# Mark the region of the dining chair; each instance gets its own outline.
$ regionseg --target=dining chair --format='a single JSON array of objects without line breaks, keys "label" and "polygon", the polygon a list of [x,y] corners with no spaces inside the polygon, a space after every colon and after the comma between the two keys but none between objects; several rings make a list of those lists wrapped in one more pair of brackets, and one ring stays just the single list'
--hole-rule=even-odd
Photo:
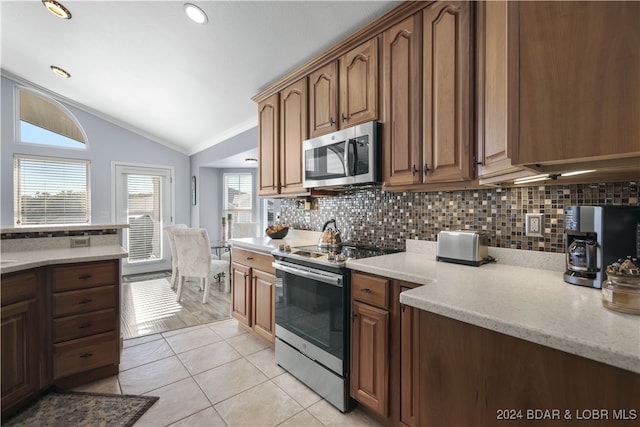
[{"label": "dining chair", "polygon": [[164,230],[167,234],[167,238],[171,254],[171,260],[172,272],[170,282],[171,289],[174,290],[176,289],[178,273],[178,257],[175,245],[175,239],[173,234],[173,230],[181,228],[187,228],[187,225],[183,224],[175,224],[173,225],[168,225],[164,227]]},{"label": "dining chair", "polygon": [[212,258],[209,239],[207,231],[201,228],[179,228],[173,230],[178,261],[177,300],[179,303],[182,296],[182,292],[186,278],[199,278],[204,291],[203,294],[202,302],[206,303],[212,279],[219,281],[224,279],[224,288],[228,289],[228,264],[226,261],[216,260]]}]

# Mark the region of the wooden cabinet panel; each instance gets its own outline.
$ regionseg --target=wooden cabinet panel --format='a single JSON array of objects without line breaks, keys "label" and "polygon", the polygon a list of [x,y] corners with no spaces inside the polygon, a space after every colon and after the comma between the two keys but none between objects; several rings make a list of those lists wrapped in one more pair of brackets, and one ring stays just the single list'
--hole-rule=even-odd
[{"label": "wooden cabinet panel", "polygon": [[252,271],[253,281],[252,286],[253,308],[253,329],[259,335],[270,341],[274,341],[275,337],[275,276],[271,274],[255,269]]},{"label": "wooden cabinet panel", "polygon": [[384,178],[386,186],[414,184],[421,182],[420,166],[422,161],[421,144],[421,120],[420,116],[421,100],[416,94],[421,93],[421,59],[420,47],[421,22],[419,13],[393,26],[382,34],[383,68],[382,82],[384,106],[383,114],[384,152]]},{"label": "wooden cabinet panel", "polygon": [[112,261],[105,262],[94,262],[90,263],[74,264],[67,266],[52,267],[52,286],[54,292],[61,291],[86,288],[107,285],[113,285],[118,283],[117,269]]},{"label": "wooden cabinet panel", "polygon": [[103,286],[94,288],[54,293],[53,298],[53,313],[55,317],[84,313],[116,307],[118,303],[118,289],[113,286]]},{"label": "wooden cabinet panel", "polygon": [[378,119],[378,38],[375,37],[346,53],[340,60],[340,112],[341,128],[347,127],[373,120]]},{"label": "wooden cabinet panel", "polygon": [[[400,391],[399,398],[400,404],[399,413],[400,425],[408,427],[418,427],[418,393],[419,351],[418,347],[419,339],[419,332],[418,328],[419,322],[419,311],[413,307],[401,305],[399,316],[400,328],[399,338],[400,342],[399,391]],[[411,289],[413,287],[408,287],[400,286],[400,292]]]},{"label": "wooden cabinet panel", "polygon": [[2,288],[1,296],[0,296],[2,306],[17,302],[35,298],[40,286],[44,286],[44,284],[39,282],[39,277],[35,271],[28,271],[17,274],[4,275],[1,282]]},{"label": "wooden cabinet panel", "polygon": [[[1,401],[3,412],[25,399],[36,394],[40,388],[40,376],[39,372],[41,352],[39,341],[40,331],[38,325],[39,314],[37,302],[34,296],[30,299],[7,305],[2,307],[0,341],[2,346],[1,371],[2,397]],[[3,293],[4,291],[4,277],[3,280]]]},{"label": "wooden cabinet panel", "polygon": [[53,320],[53,343],[83,337],[113,330],[116,323],[120,321],[116,315],[116,309],[112,309],[102,310],[80,315],[68,316]]},{"label": "wooden cabinet panel", "polygon": [[307,93],[307,79],[304,78],[284,89],[280,94],[280,161],[279,165],[280,181],[280,194],[286,194],[299,193],[303,191],[302,182],[302,141],[308,138]]},{"label": "wooden cabinet panel", "polygon": [[232,262],[231,268],[232,274],[232,316],[245,325],[250,326],[252,321],[251,316],[251,283],[250,268],[236,262]]},{"label": "wooden cabinet panel", "polygon": [[274,94],[258,104],[259,134],[259,195],[264,196],[278,194],[279,190],[278,186],[279,174],[278,175],[279,166],[279,94]]},{"label": "wooden cabinet panel", "polygon": [[333,61],[309,75],[309,109],[310,137],[314,137],[338,130],[338,121],[339,117],[338,108],[338,68],[337,61]]},{"label": "wooden cabinet panel", "polygon": [[232,260],[249,267],[273,274],[275,274],[275,270],[272,264],[274,260],[272,255],[244,249],[236,248],[232,248]]},{"label": "wooden cabinet panel", "polygon": [[640,156],[640,52],[638,48],[640,37],[640,2],[599,2],[579,1],[575,2],[517,2],[519,33],[519,136],[514,161],[520,164],[552,163],[596,159],[621,159]]},{"label": "wooden cabinet panel", "polygon": [[355,300],[367,303],[384,309],[388,309],[389,302],[390,282],[388,279],[357,273],[352,273],[352,298]]},{"label": "wooden cabinet panel", "polygon": [[53,345],[53,360],[54,380],[107,365],[117,365],[119,362],[119,338],[114,331],[102,334],[94,335],[90,337],[58,343]]},{"label": "wooden cabinet panel", "polygon": [[[526,409],[548,409],[561,408],[571,411],[572,419],[544,420],[544,426],[588,425],[593,426],[628,425],[629,420],[613,420],[612,409],[637,408],[637,397],[640,392],[640,375],[588,359],[425,311],[419,311],[420,345],[420,362],[419,387],[420,403],[419,416],[421,425],[456,426],[463,425],[496,426],[496,414],[505,408],[523,411],[523,420],[514,420],[515,424],[536,425],[540,420],[525,423]],[[576,419],[577,411],[605,408],[610,410],[606,419]]]},{"label": "wooden cabinet panel", "polygon": [[471,116],[472,107],[471,80],[471,2],[446,1],[437,3],[423,10],[423,73],[424,161],[423,170],[425,183],[434,183],[463,181],[473,179],[471,162],[473,157],[472,149],[471,130],[472,123]]},{"label": "wooden cabinet panel", "polygon": [[352,305],[351,371],[351,396],[359,402],[385,418],[388,414],[389,354],[389,312],[355,301]]}]

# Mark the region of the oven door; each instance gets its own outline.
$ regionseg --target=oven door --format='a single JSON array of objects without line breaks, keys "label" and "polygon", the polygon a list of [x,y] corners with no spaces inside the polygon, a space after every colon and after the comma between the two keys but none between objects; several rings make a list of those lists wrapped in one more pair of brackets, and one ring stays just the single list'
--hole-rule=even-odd
[{"label": "oven door", "polygon": [[316,361],[340,375],[344,375],[344,367],[346,339],[348,339],[347,322],[345,315],[346,290],[343,275],[316,269],[280,260],[272,263],[276,270],[276,299],[275,310],[276,336],[311,359]]}]

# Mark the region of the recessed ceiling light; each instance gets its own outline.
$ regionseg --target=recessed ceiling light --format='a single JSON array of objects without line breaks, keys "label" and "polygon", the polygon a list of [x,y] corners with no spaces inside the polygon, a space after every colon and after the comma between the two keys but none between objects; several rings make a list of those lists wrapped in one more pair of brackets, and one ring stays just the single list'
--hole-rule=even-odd
[{"label": "recessed ceiling light", "polygon": [[190,19],[195,22],[199,24],[203,24],[207,22],[208,18],[206,14],[202,9],[195,5],[190,3],[185,3],[184,8],[185,12]]},{"label": "recessed ceiling light", "polygon": [[70,19],[72,16],[69,10],[64,6],[60,3],[54,0],[42,0],[42,2],[47,9],[53,14],[58,17],[65,19]]},{"label": "recessed ceiling light", "polygon": [[257,163],[258,161],[258,159],[256,158],[244,158],[245,162],[250,163]]},{"label": "recessed ceiling light", "polygon": [[63,69],[59,67],[52,65],[50,67],[52,71],[52,72],[61,77],[65,78],[69,78],[71,77],[70,73]]}]

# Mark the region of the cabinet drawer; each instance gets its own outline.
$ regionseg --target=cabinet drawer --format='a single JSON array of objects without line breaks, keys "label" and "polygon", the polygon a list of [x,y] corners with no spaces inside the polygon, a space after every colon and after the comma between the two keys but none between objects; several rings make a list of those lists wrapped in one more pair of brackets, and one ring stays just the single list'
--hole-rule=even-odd
[{"label": "cabinet drawer", "polygon": [[378,277],[366,275],[358,273],[352,273],[352,299],[370,304],[382,308],[388,309],[388,301],[389,287],[390,285],[389,280]]},{"label": "cabinet drawer", "polygon": [[80,289],[106,285],[116,284],[118,281],[117,263],[113,261],[107,261],[105,262],[97,262],[55,267],[52,270],[52,275],[53,291],[58,291]]},{"label": "cabinet drawer", "polygon": [[96,334],[115,330],[117,325],[116,309],[109,309],[89,313],[65,317],[54,320],[54,343],[68,340],[80,338]]},{"label": "cabinet drawer", "polygon": [[1,282],[1,305],[3,306],[36,297],[39,277],[36,271],[30,271],[28,272],[22,272],[14,274],[8,274],[2,275]]},{"label": "cabinet drawer", "polygon": [[86,313],[93,311],[117,307],[117,290],[115,285],[87,289],[56,293],[53,296],[53,313],[54,317],[66,316],[68,315]]},{"label": "cabinet drawer", "polygon": [[232,261],[242,264],[246,266],[260,270],[268,273],[275,274],[275,270],[272,265],[274,259],[271,254],[266,254],[248,250],[236,248],[232,248]]},{"label": "cabinet drawer", "polygon": [[80,339],[54,344],[53,349],[53,359],[54,379],[58,379],[66,376],[100,367],[119,363],[119,341],[115,331]]}]

